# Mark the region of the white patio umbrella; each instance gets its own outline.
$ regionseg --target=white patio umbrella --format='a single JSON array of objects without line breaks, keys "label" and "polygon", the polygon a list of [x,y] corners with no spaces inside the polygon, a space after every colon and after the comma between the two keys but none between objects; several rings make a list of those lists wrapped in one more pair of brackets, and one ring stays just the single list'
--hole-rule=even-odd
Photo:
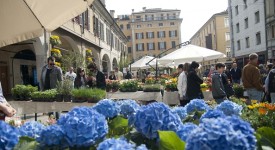
[{"label": "white patio umbrella", "polygon": [[[145,56],[143,57],[132,64],[131,63],[131,68],[132,70],[145,69],[150,68],[149,64],[153,67],[155,67],[156,63],[156,59],[155,58],[152,62],[151,60],[155,57],[149,56]],[[148,64],[147,64],[150,60],[151,62]]]},{"label": "white patio umbrella", "polygon": [[226,55],[220,52],[209,49],[202,47],[197,46],[190,44],[185,46],[184,46],[179,49],[172,52],[159,59],[160,64],[164,65],[173,62],[176,64],[174,65],[182,64],[188,62],[196,61],[199,62],[217,59],[226,57]]},{"label": "white patio umbrella", "polygon": [[34,38],[39,37],[43,35],[44,31],[50,32],[54,30],[71,19],[84,12],[88,7],[95,0],[0,0],[0,21],[1,19],[0,28],[0,47],[11,44]]}]

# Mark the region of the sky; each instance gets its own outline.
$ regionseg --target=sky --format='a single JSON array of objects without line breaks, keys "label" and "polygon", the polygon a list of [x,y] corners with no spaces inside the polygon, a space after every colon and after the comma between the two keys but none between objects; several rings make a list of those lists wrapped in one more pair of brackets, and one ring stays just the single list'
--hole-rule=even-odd
[{"label": "sky", "polygon": [[182,11],[180,17],[183,18],[181,29],[182,31],[182,42],[188,41],[203,25],[208,19],[210,19],[213,14],[221,12],[227,9],[228,5],[228,0],[106,0],[106,8],[109,10],[115,10],[115,17],[118,15],[131,14],[133,8],[136,12],[142,11],[142,7],[151,8],[173,9],[177,9]]}]

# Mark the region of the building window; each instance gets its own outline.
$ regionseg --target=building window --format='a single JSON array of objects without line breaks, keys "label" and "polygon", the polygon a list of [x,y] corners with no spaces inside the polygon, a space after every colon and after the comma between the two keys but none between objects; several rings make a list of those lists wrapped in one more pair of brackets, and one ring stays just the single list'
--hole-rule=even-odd
[{"label": "building window", "polygon": [[147,49],[150,50],[155,50],[155,48],[154,43],[147,43]]},{"label": "building window", "polygon": [[243,0],[244,4],[244,9],[248,8],[247,7],[247,0]]},{"label": "building window", "polygon": [[227,32],[226,31],[225,36],[226,41],[230,41],[230,34],[231,33]]},{"label": "building window", "polygon": [[176,19],[176,14],[174,12],[173,16],[173,19]]},{"label": "building window", "polygon": [[248,18],[245,18],[244,23],[245,21],[245,29],[247,29],[249,25],[248,24]]},{"label": "building window", "polygon": [[132,48],[130,47],[128,47],[128,53],[132,53]]},{"label": "building window", "polygon": [[230,47],[226,47],[226,55],[228,58],[231,57],[231,51]]},{"label": "building window", "polygon": [[159,23],[159,26],[163,26],[163,23]]},{"label": "building window", "polygon": [[174,41],[171,42],[172,48],[176,48],[176,42]]},{"label": "building window", "polygon": [[177,37],[177,30],[172,30],[174,31],[169,31],[169,37]]},{"label": "building window", "polygon": [[241,44],[239,39],[237,42],[237,50],[241,50]]},{"label": "building window", "polygon": [[137,25],[137,28],[141,28],[141,25]]},{"label": "building window", "polygon": [[235,6],[235,14],[238,15],[239,13],[238,6]]},{"label": "building window", "polygon": [[152,27],[152,24],[147,24],[147,27]]},{"label": "building window", "polygon": [[165,31],[159,31],[158,34],[158,38],[162,38],[165,37]]},{"label": "building window", "polygon": [[249,48],[250,46],[250,41],[249,37],[247,37],[245,38],[246,44],[246,48]]},{"label": "building window", "polygon": [[121,30],[123,30],[123,24],[121,24],[120,27]]},{"label": "building window", "polygon": [[167,20],[170,19],[170,15],[168,13],[167,16]]},{"label": "building window", "polygon": [[256,45],[260,45],[261,43],[261,35],[259,31],[257,34],[256,32]]},{"label": "building window", "polygon": [[136,33],[136,39],[143,39],[143,33]]},{"label": "building window", "polygon": [[100,39],[103,41],[105,41],[104,26],[104,25],[101,21],[100,24]]},{"label": "building window", "polygon": [[147,38],[148,39],[154,38],[154,32],[148,32],[146,33],[147,35],[146,34]]},{"label": "building window", "polygon": [[129,23],[128,25],[127,23],[127,29],[130,29],[131,28]]},{"label": "building window", "polygon": [[141,20],[141,16],[136,16],[136,20]]},{"label": "building window", "polygon": [[237,23],[236,26],[236,32],[239,33],[240,32],[239,23]]},{"label": "building window", "polygon": [[166,49],[166,42],[158,42],[158,46],[159,50],[163,50]]},{"label": "building window", "polygon": [[160,20],[164,20],[164,16],[165,15],[161,14]]},{"label": "building window", "polygon": [[175,25],[174,22],[170,22],[171,27],[172,26]]},{"label": "building window", "polygon": [[131,36],[127,36],[128,41],[131,41]]},{"label": "building window", "polygon": [[260,20],[259,11],[258,11],[256,12],[255,13],[255,22],[256,24],[260,22]]},{"label": "building window", "polygon": [[229,18],[227,17],[225,17],[224,20],[225,27],[229,27]]},{"label": "building window", "polygon": [[137,51],[144,51],[144,43],[140,43],[136,44],[136,47]]}]

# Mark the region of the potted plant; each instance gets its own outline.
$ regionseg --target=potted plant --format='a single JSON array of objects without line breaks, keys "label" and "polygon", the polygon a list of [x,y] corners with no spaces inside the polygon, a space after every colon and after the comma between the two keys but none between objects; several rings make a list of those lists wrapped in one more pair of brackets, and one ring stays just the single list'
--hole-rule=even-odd
[{"label": "potted plant", "polygon": [[26,85],[16,85],[11,91],[13,96],[15,100],[30,100],[31,96],[31,92],[32,93],[39,90],[38,89],[37,87],[34,87],[30,85],[24,86]]},{"label": "potted plant", "polygon": [[138,89],[138,82],[135,80],[128,80],[123,82],[122,82],[119,87],[120,91],[123,92],[136,92]]},{"label": "potted plant", "polygon": [[73,88],[72,85],[73,85],[71,80],[67,79],[66,78],[63,82],[63,84],[62,88],[63,86],[62,90],[63,88],[62,92],[63,98],[65,102],[71,102],[72,96],[72,92]]},{"label": "potted plant", "polygon": [[106,92],[110,92],[112,89],[112,81],[108,79],[106,79]]},{"label": "potted plant", "polygon": [[61,44],[61,40],[60,40],[59,36],[55,35],[53,35],[50,37],[50,41],[51,45],[55,46],[56,45],[60,45]]},{"label": "potted plant", "polygon": [[87,95],[89,94],[89,89],[83,88],[79,88],[81,89],[76,89],[72,90],[72,95],[73,97],[72,102],[86,102],[87,101],[86,96]]},{"label": "potted plant", "polygon": [[33,92],[31,95],[32,100],[34,101],[47,102],[51,102],[55,101],[55,100],[57,93],[56,89],[50,89],[52,90],[47,90],[42,92],[36,91],[38,92]]},{"label": "potted plant", "polygon": [[171,92],[179,90],[177,88],[177,78],[172,78],[170,79],[165,81],[165,85],[163,86],[165,86],[165,90],[168,92],[173,91]]},{"label": "potted plant", "polygon": [[200,85],[201,89],[203,92],[208,90],[208,86],[207,83],[204,83]]},{"label": "potted plant", "polygon": [[233,84],[233,88],[235,92],[235,96],[239,98],[242,97],[243,97],[244,91],[244,87],[242,85],[238,84]]},{"label": "potted plant", "polygon": [[112,83],[112,92],[117,92],[119,88],[120,82],[117,80],[113,80]]},{"label": "potted plant", "polygon": [[62,82],[58,81],[57,83],[56,90],[57,91],[56,100],[58,102],[63,102],[63,97],[64,99],[63,94],[63,86]]},{"label": "potted plant", "polygon": [[160,88],[161,88],[160,84],[152,84],[148,85],[144,85],[143,90],[145,92],[160,92]]},{"label": "potted plant", "polygon": [[95,88],[91,90],[89,94],[88,101],[88,103],[96,103],[102,99],[104,99],[106,96],[106,91],[105,91],[101,89],[99,89]]},{"label": "potted plant", "polygon": [[51,50],[51,56],[54,56],[56,58],[61,58],[62,57],[61,52],[59,49],[54,48],[52,49]]}]

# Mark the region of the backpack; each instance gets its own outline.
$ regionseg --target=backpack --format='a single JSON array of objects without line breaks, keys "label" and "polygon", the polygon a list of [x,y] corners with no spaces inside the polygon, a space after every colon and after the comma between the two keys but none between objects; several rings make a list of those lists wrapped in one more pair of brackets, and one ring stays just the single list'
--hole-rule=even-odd
[{"label": "backpack", "polygon": [[269,92],[273,92],[271,93],[275,92],[275,72],[271,71],[270,70],[269,77],[269,81],[268,86]]}]

